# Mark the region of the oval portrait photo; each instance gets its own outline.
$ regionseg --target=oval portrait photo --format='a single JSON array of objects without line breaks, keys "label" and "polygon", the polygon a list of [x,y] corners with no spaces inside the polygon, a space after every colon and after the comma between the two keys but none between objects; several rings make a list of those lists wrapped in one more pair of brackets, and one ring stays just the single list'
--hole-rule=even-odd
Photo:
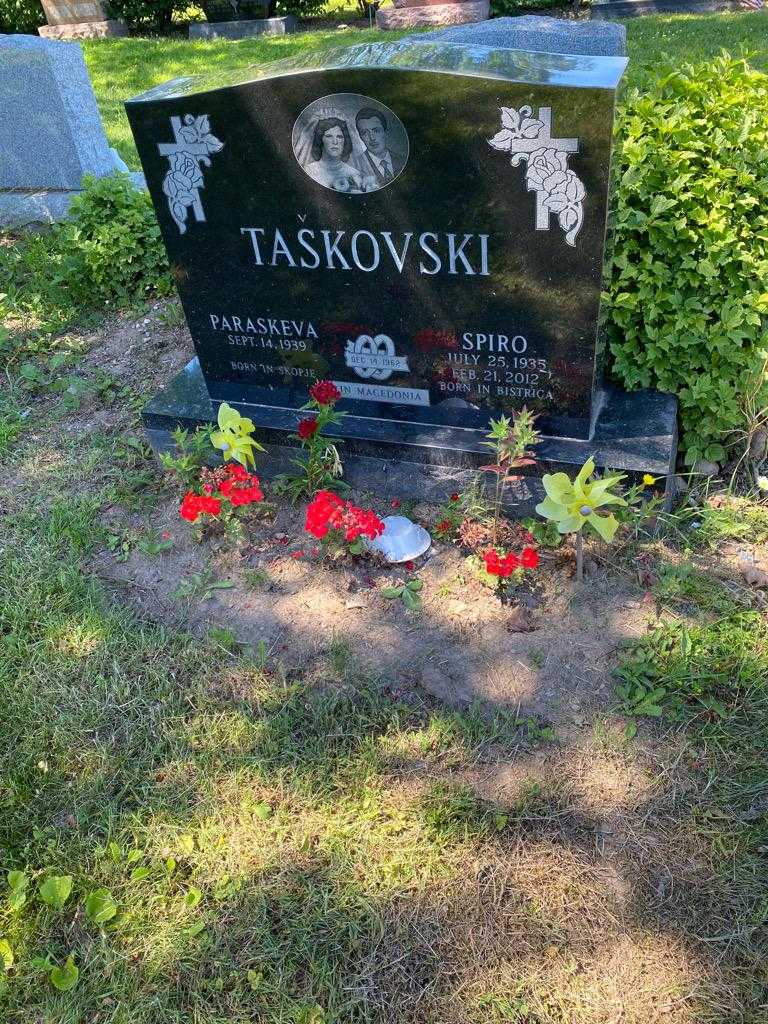
[{"label": "oval portrait photo", "polygon": [[325,96],[314,101],[301,112],[293,127],[292,144],[295,157],[306,174],[324,187],[343,193],[369,193],[385,187],[397,178],[407,163],[409,147],[407,132],[402,122],[388,107],[372,98],[357,94],[342,93]]}]

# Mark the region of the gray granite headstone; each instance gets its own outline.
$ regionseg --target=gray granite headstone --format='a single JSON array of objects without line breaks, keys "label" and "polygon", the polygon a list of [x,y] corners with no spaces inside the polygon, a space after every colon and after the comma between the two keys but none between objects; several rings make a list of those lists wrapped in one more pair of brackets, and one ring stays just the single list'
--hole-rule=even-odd
[{"label": "gray granite headstone", "polygon": [[83,175],[89,174],[101,177],[127,168],[107,143],[91,84],[79,44],[48,40],[28,35],[0,35],[0,226],[14,226],[35,221],[51,221],[64,216],[72,196],[81,190]]},{"label": "gray granite headstone", "polygon": [[439,40],[445,42],[554,53],[605,56],[623,56],[626,52],[626,30],[623,24],[609,22],[575,21],[534,15],[498,18],[478,23],[452,27],[421,35],[419,39]]}]

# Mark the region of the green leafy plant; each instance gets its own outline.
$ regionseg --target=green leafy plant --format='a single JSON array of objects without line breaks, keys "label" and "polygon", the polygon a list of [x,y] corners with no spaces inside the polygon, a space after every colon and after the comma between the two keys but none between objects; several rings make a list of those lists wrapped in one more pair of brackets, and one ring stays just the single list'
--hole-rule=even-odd
[{"label": "green leafy plant", "polygon": [[525,407],[513,413],[512,419],[502,415],[498,420],[490,420],[491,430],[482,444],[493,452],[495,457],[494,464],[481,467],[481,471],[494,473],[496,478],[493,505],[493,530],[492,543],[496,546],[505,492],[508,484],[519,479],[519,475],[513,474],[512,470],[535,464],[533,452],[528,450],[538,442],[540,436],[533,426],[536,416]]},{"label": "green leafy plant", "polygon": [[565,472],[544,475],[542,481],[547,497],[534,509],[542,518],[555,523],[559,533],[575,535],[577,564],[576,578],[580,583],[583,578],[583,527],[588,524],[605,542],[611,542],[620,524],[613,514],[601,515],[597,510],[609,505],[626,505],[625,499],[610,492],[624,477],[623,473],[594,479],[595,466],[593,458],[589,458],[572,482]]},{"label": "green leafy plant", "polygon": [[627,736],[635,735],[639,716],[658,718],[664,716],[676,719],[695,713],[702,713],[709,719],[723,717],[735,696],[749,688],[763,688],[768,668],[768,652],[760,614],[745,611],[704,627],[689,627],[684,623],[663,624],[635,643],[624,653],[617,671],[619,682],[616,689],[623,713],[627,716]]},{"label": "green leafy plant", "polygon": [[9,905],[10,909],[15,911],[21,909],[27,901],[27,891],[29,883],[29,878],[23,871],[17,870],[8,871],[7,880],[10,891],[9,898]]},{"label": "green leafy plant", "polygon": [[17,33],[34,34],[37,28],[47,22],[39,0],[0,0],[0,33]]},{"label": "green leafy plant", "polygon": [[402,585],[398,586],[386,587],[381,590],[382,596],[389,599],[400,599],[408,611],[417,612],[421,610],[423,602],[419,593],[423,588],[423,582],[419,579],[415,578]]},{"label": "green leafy plant", "polygon": [[174,452],[164,452],[160,454],[160,460],[165,469],[175,474],[180,478],[185,490],[191,489],[198,483],[200,471],[206,463],[210,451],[212,426],[199,427],[193,434],[178,427],[172,434],[176,447]]},{"label": "green leafy plant", "polygon": [[210,439],[212,446],[220,451],[225,462],[232,459],[246,467],[255,465],[254,450],[263,452],[264,448],[251,436],[256,429],[252,420],[243,416],[225,402],[219,406],[217,417],[218,429],[211,432]]},{"label": "green leafy plant", "polygon": [[178,600],[184,600],[191,601],[197,599],[204,601],[211,600],[217,591],[231,588],[235,585],[231,581],[217,580],[214,573],[210,570],[204,570],[198,573],[193,573],[181,580],[173,595]]},{"label": "green leafy plant", "polygon": [[215,625],[208,629],[207,636],[211,643],[229,653],[234,652],[238,646],[238,641],[235,632],[227,627]]},{"label": "green leafy plant", "polygon": [[86,897],[85,904],[86,915],[90,921],[100,926],[107,923],[116,916],[118,908],[109,890],[105,888],[100,888],[93,891]]},{"label": "green leafy plant", "polygon": [[57,910],[62,910],[71,893],[73,885],[73,880],[71,876],[50,876],[41,884],[38,890],[38,895],[41,901]]},{"label": "green leafy plant", "polygon": [[110,301],[122,305],[142,296],[171,294],[173,283],[155,214],[148,194],[135,188],[127,174],[116,174],[99,179],[86,175],[83,180],[83,191],[72,200],[69,219],[56,229],[60,258],[56,280],[81,304],[88,307]]},{"label": "green leafy plant", "polygon": [[677,394],[680,403],[681,441],[687,465],[703,459],[719,462],[725,457],[725,441],[746,425],[742,396],[754,389],[754,380],[761,381],[756,402],[765,409],[768,382],[762,372],[768,337],[768,232],[765,212],[768,207],[768,76],[725,54],[703,64],[675,69],[625,96],[616,122],[622,150],[618,156],[618,201],[615,222],[615,242],[607,300],[609,314],[608,331],[614,373],[627,388],[652,387]]},{"label": "green leafy plant", "polygon": [[174,13],[184,11],[188,5],[177,0],[108,0],[107,9],[111,17],[123,19],[131,28],[163,32],[169,31]]},{"label": "green leafy plant", "polygon": [[79,970],[75,965],[73,956],[71,953],[67,958],[63,966],[54,965],[50,968],[49,975],[49,979],[51,983],[57,990],[66,992],[72,989],[77,985],[79,977]]},{"label": "green leafy plant", "polygon": [[330,426],[338,426],[342,421],[345,413],[336,410],[335,405],[342,395],[331,381],[317,381],[310,389],[310,400],[301,408],[312,414],[299,421],[296,434],[291,435],[292,439],[298,441],[302,449],[302,457],[291,460],[297,469],[297,473],[280,475],[275,482],[278,492],[286,494],[293,502],[304,496],[311,498],[319,491],[329,489],[345,491],[349,489],[341,479],[343,468],[338,449],[339,440],[330,441],[324,431]]}]

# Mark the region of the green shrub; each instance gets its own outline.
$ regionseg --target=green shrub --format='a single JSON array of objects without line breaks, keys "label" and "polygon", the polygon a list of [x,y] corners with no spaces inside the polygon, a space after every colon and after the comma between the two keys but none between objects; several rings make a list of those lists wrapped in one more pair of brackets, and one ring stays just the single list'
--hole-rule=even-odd
[{"label": "green shrub", "polygon": [[110,16],[124,20],[131,28],[159,31],[167,31],[170,27],[174,11],[184,11],[189,5],[178,0],[107,0],[107,9]]},{"label": "green shrub", "polygon": [[169,294],[174,287],[155,214],[148,193],[135,190],[126,174],[117,174],[99,179],[86,176],[84,191],[72,201],[71,219],[59,228],[58,248],[62,255],[58,281],[79,306],[89,306],[106,300],[121,304],[152,293]]},{"label": "green shrub", "polygon": [[744,425],[743,397],[761,373],[768,336],[768,76],[725,54],[713,62],[668,73],[644,91],[633,90],[622,102],[617,125],[623,148],[617,156],[619,184],[612,274],[609,287],[609,341],[615,375],[629,388],[652,387],[679,395],[682,441],[688,465],[700,458],[721,461],[728,436]]},{"label": "green shrub", "polygon": [[46,23],[45,15],[39,0],[0,0],[0,33],[24,33],[33,34],[38,27]]},{"label": "green shrub", "polygon": [[306,18],[319,14],[327,6],[327,0],[278,0],[274,5],[276,13],[280,16],[291,14],[299,18]]},{"label": "green shrub", "polygon": [[508,16],[514,16],[526,13],[532,10],[538,10],[561,6],[557,0],[491,0],[491,16],[495,17]]}]

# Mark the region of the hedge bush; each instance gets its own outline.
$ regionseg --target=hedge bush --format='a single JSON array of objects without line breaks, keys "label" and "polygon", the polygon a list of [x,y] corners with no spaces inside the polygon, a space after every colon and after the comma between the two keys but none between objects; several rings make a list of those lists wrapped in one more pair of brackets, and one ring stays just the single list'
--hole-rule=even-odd
[{"label": "hedge bush", "polygon": [[713,62],[670,72],[642,92],[636,88],[624,98],[618,116],[618,194],[615,245],[609,289],[609,341],[614,373],[627,388],[654,387],[679,395],[682,445],[689,466],[701,458],[718,462],[725,457],[724,441],[744,424],[743,397],[762,370],[768,339],[768,76],[725,54]]},{"label": "hedge bush", "polygon": [[173,282],[152,204],[146,192],[135,190],[127,174],[116,174],[103,178],[85,177],[83,192],[72,200],[71,219],[58,228],[58,248],[62,255],[57,278],[73,299],[84,306],[105,301],[125,303],[152,293],[169,294],[173,289]]},{"label": "hedge bush", "polygon": [[123,20],[133,29],[141,29],[155,31],[167,31],[170,27],[174,11],[184,11],[189,5],[178,0],[107,0],[106,7],[110,17]]},{"label": "hedge bush", "polygon": [[39,0],[0,0],[0,33],[21,33],[34,34],[38,27],[46,23],[45,15]]}]

